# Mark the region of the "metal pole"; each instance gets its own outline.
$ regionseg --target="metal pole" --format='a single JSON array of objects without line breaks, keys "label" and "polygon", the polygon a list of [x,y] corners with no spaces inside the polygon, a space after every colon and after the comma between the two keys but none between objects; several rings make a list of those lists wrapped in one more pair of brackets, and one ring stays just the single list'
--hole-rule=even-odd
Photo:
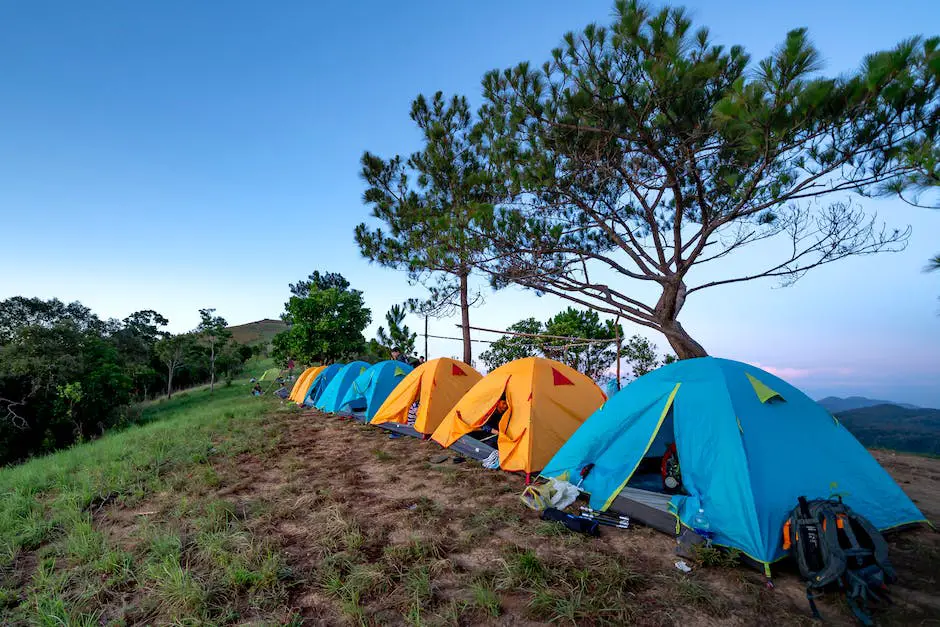
[{"label": "metal pole", "polygon": [[425,315],[424,336],[424,358],[426,362],[428,359],[428,315]]},{"label": "metal pole", "polygon": [[622,342],[619,325],[619,315],[615,321],[615,334],[617,346],[616,372],[617,382],[617,390],[621,390],[621,360]]}]

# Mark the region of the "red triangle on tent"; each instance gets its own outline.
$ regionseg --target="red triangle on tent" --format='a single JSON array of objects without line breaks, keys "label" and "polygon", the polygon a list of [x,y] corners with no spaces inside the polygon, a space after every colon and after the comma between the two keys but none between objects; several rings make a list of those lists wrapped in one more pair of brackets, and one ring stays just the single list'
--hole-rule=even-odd
[{"label": "red triangle on tent", "polygon": [[554,368],[552,368],[553,382],[555,386],[564,385],[574,385],[573,382],[564,375]]},{"label": "red triangle on tent", "polygon": [[452,375],[455,376],[467,376],[465,372],[455,364],[452,364]]}]

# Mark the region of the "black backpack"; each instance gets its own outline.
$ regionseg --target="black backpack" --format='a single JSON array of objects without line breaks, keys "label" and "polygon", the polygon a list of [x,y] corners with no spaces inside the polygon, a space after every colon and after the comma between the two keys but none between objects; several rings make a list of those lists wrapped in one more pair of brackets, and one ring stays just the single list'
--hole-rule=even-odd
[{"label": "black backpack", "polygon": [[870,611],[891,603],[886,584],[896,582],[896,574],[888,558],[888,546],[881,534],[868,520],[853,511],[839,499],[821,499],[809,501],[799,496],[799,503],[785,524],[783,548],[790,550],[799,567],[802,578],[807,582],[807,596],[814,618],[821,618],[814,600],[825,588],[836,586],[845,592],[849,607],[862,625],[873,625]]}]

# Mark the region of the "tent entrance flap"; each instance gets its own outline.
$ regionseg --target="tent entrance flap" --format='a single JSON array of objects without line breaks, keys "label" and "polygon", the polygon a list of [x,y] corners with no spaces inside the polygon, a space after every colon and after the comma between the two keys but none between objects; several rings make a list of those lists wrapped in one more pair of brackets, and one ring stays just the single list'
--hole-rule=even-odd
[{"label": "tent entrance flap", "polygon": [[633,477],[652,447],[668,415],[672,414],[673,403],[681,384],[677,382],[668,397],[662,409],[655,428],[651,434],[642,454],[636,461],[633,467],[619,487],[612,493],[603,506],[602,510],[607,510],[618,495],[627,485]]}]

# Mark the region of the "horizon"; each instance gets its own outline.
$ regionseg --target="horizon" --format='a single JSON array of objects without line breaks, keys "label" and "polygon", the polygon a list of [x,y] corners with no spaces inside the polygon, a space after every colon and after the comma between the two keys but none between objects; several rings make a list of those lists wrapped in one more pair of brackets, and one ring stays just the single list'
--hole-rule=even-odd
[{"label": "horizon", "polygon": [[[418,93],[465,93],[474,107],[480,104],[480,79],[487,70],[544,59],[566,31],[609,19],[612,2],[486,2],[441,8],[430,2],[323,7],[295,1],[272,8],[249,2],[199,6],[177,0],[156,5],[100,1],[79,5],[9,4],[0,8],[0,50],[5,61],[7,93],[0,106],[9,128],[0,151],[0,201],[6,220],[0,300],[19,295],[82,302],[103,318],[121,318],[140,309],[154,309],[169,318],[174,333],[196,327],[199,307],[215,307],[231,326],[280,317],[289,285],[315,270],[340,272],[365,295],[373,320],[365,335],[372,338],[390,305],[425,293],[402,273],[370,264],[360,256],[351,232],[359,222],[373,223],[363,202],[358,160],[365,149],[385,157],[415,151],[420,137],[407,115],[411,101]],[[940,275],[923,273],[926,260],[937,253],[940,212],[910,207],[898,199],[851,199],[892,226],[912,225],[912,237],[904,252],[852,258],[812,271],[792,286],[779,289],[769,280],[701,291],[689,299],[679,320],[710,353],[762,367],[816,398],[859,396],[940,408]],[[922,0],[886,14],[876,2],[789,3],[773,7],[701,0],[687,3],[696,25],[709,27],[717,44],[743,44],[755,63],[780,43],[788,29],[806,25],[830,75],[856,68],[865,54],[890,47],[940,21],[940,5]],[[471,326],[503,328],[532,314],[543,320],[571,303],[512,287],[493,293],[480,280],[486,303],[471,310]],[[745,268],[759,260],[766,249],[746,250],[696,276],[696,283],[727,267]],[[430,340],[431,356],[459,355],[459,341]],[[430,320],[428,333],[456,337],[455,318]],[[625,334],[639,333],[669,351],[662,334],[624,323]],[[421,334],[424,322],[409,314],[406,323]]]}]

